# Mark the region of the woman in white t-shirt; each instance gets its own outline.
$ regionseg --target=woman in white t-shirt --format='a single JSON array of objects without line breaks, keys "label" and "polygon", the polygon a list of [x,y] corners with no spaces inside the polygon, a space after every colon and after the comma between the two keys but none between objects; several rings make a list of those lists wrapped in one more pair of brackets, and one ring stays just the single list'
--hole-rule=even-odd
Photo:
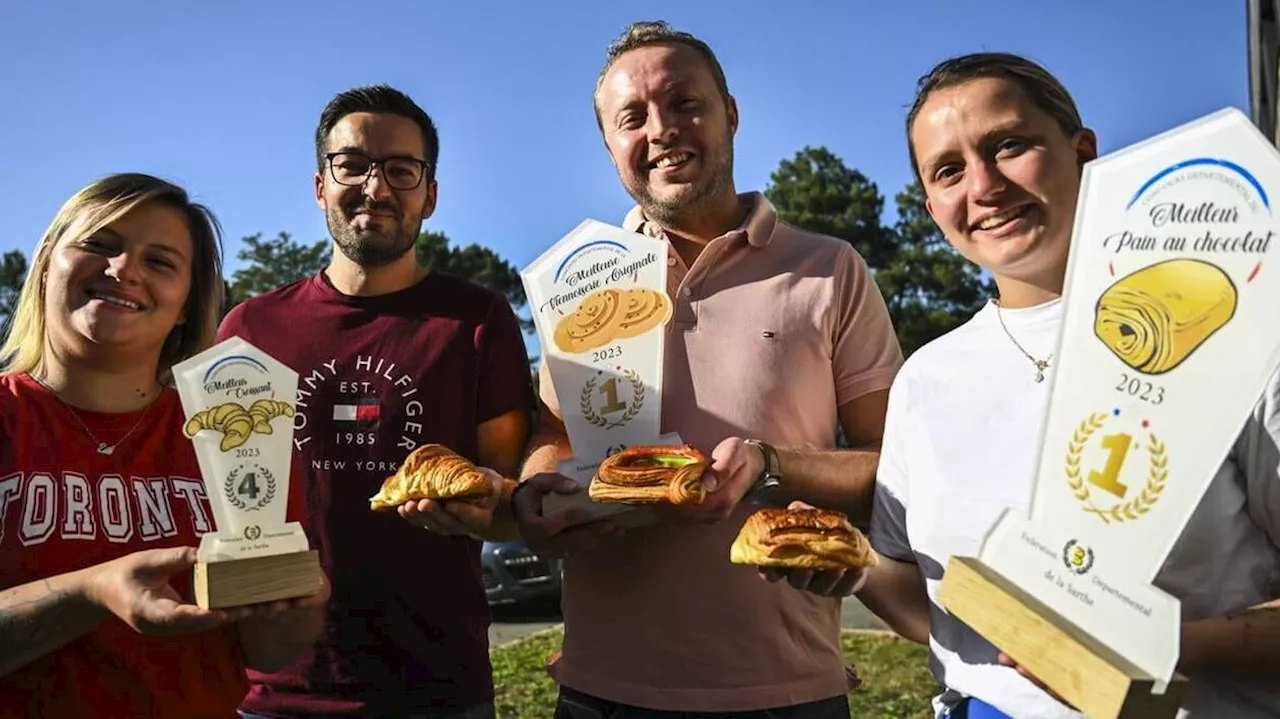
[{"label": "woman in white t-shirt", "polygon": [[[925,190],[929,213],[956,250],[991,273],[1000,293],[968,322],[917,351],[906,361],[891,390],[870,535],[884,562],[864,575],[792,573],[791,584],[821,594],[855,593],[899,632],[920,642],[927,636],[934,675],[946,689],[933,702],[938,717],[1079,717],[1010,665],[992,645],[940,608],[935,595],[950,555],[977,555],[983,534],[1005,507],[1028,508],[1034,481],[1037,441],[1043,422],[1062,307],[1061,298],[1082,167],[1097,156],[1097,142],[1064,87],[1043,68],[1015,55],[982,53],[945,60],[922,79],[907,124],[912,163]],[[1280,451],[1280,385],[1274,377],[1155,582],[1180,600],[1183,612],[1179,671],[1192,679],[1182,715],[1215,718],[1280,716],[1280,609],[1248,609],[1280,596]]]}]

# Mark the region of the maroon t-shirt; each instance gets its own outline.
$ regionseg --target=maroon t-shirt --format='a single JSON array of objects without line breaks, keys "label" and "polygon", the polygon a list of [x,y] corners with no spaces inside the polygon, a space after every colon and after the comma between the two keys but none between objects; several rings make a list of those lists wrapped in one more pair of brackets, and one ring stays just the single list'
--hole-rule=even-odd
[{"label": "maroon t-shirt", "polygon": [[262,714],[391,714],[431,708],[466,707],[490,700],[493,692],[487,635],[490,617],[480,571],[480,542],[465,538],[447,537],[413,526],[393,512],[371,512],[368,500],[415,446],[438,442],[475,461],[477,425],[511,411],[532,409],[531,375],[518,323],[504,296],[454,276],[433,271],[415,286],[381,297],[351,297],[339,293],[322,273],[246,301],[229,312],[219,331],[220,339],[239,335],[299,373],[295,445],[305,465],[306,530],[333,587],[324,630],[316,645],[285,670],[270,674],[249,673],[251,688],[242,708]]}]

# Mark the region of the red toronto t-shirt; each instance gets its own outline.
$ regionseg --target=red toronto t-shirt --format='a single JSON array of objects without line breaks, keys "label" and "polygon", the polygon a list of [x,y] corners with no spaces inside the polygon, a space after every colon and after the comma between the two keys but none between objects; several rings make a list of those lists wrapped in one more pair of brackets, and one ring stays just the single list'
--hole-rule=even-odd
[{"label": "red toronto t-shirt", "polygon": [[[166,388],[147,412],[112,415],[75,410],[93,435],[111,443],[133,429],[111,455],[102,455],[66,405],[24,373],[0,375],[0,590],[96,565],[137,551],[199,544],[199,536],[214,528],[214,520],[191,441],[183,434],[184,416],[177,392]],[[0,716],[91,717],[233,717],[248,687],[240,645],[234,624],[191,636],[143,636],[114,616],[58,650],[0,678]],[[183,597],[191,598],[191,575],[174,577],[172,585]]]},{"label": "red toronto t-shirt", "polygon": [[243,709],[267,715],[353,714],[379,716],[437,708],[465,708],[491,700],[493,693],[487,634],[490,616],[480,570],[480,542],[463,537],[447,537],[413,526],[393,512],[371,512],[368,501],[415,446],[438,442],[477,462],[477,429],[481,423],[512,411],[532,411],[531,375],[519,325],[506,297],[458,277],[433,271],[419,283],[402,291],[374,297],[351,297],[339,293],[322,273],[246,301],[232,310],[221,325],[220,337],[240,336],[299,373],[294,445],[302,460],[308,531],[333,588],[323,633],[313,649],[283,671],[268,675],[250,672],[251,688]]}]

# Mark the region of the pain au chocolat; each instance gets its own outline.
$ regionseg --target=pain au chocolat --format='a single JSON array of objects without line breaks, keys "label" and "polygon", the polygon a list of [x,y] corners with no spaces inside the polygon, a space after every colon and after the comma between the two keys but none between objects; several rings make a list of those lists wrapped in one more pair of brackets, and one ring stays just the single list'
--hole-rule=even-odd
[{"label": "pain au chocolat", "polygon": [[386,478],[379,492],[369,499],[371,510],[390,510],[407,502],[425,499],[439,500],[478,499],[491,495],[495,491],[490,477],[482,470],[444,445],[426,444],[415,449],[405,460],[395,475]]},{"label": "pain au chocolat", "polygon": [[687,446],[642,446],[628,448],[610,456],[601,463],[589,488],[589,496],[595,501],[631,504],[651,504],[664,502],[677,505],[701,503],[707,494],[701,480],[708,465],[704,456],[695,448]]},{"label": "pain au chocolat", "polygon": [[763,508],[749,516],[731,547],[730,560],[735,564],[817,570],[861,568],[877,565],[879,560],[866,537],[849,522],[846,515],[836,511],[812,508],[795,509]]}]

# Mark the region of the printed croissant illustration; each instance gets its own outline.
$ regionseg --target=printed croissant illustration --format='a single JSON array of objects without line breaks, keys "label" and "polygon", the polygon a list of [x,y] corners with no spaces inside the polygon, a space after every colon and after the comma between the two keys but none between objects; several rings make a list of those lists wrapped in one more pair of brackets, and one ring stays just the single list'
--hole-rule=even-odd
[{"label": "printed croissant illustration", "polygon": [[225,403],[196,413],[188,422],[185,428],[186,434],[191,437],[206,429],[222,432],[224,436],[220,444],[221,451],[226,452],[247,442],[251,433],[271,434],[270,420],[279,416],[291,417],[294,413],[292,406],[283,401],[268,399],[256,400],[248,409],[237,403]]}]

